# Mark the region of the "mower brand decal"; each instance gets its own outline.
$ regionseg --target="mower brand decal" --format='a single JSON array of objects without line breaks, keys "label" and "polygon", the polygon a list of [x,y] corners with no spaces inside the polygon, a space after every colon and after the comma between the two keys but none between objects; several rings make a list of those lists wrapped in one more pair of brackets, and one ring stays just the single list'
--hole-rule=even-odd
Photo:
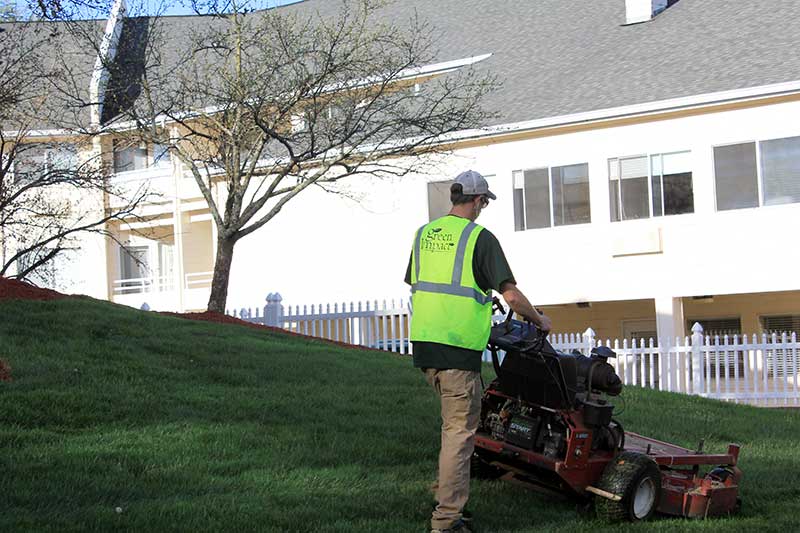
[{"label": "mower brand decal", "polygon": [[434,252],[446,252],[455,246],[455,238],[453,234],[448,232],[443,232],[441,228],[432,228],[427,230],[421,243],[421,248],[423,251]]}]

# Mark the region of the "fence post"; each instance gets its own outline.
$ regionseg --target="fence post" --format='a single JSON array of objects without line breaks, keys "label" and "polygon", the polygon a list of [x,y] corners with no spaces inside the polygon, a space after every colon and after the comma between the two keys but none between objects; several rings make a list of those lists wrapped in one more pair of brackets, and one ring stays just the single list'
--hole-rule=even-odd
[{"label": "fence post", "polygon": [[283,316],[282,298],[280,294],[276,292],[277,293],[269,293],[266,298],[267,304],[264,308],[264,324],[273,327],[282,328],[283,326],[282,322]]},{"label": "fence post", "polygon": [[582,335],[583,339],[582,340],[586,347],[586,352],[584,355],[588,357],[591,353],[591,351],[595,346],[595,342],[596,332],[589,326]]},{"label": "fence post", "polygon": [[692,385],[691,390],[687,390],[687,392],[698,394],[702,393],[705,389],[704,384],[704,378],[703,373],[704,371],[702,345],[703,347],[703,327],[696,321],[692,328],[692,335],[691,339],[692,351],[691,371],[692,381]]}]

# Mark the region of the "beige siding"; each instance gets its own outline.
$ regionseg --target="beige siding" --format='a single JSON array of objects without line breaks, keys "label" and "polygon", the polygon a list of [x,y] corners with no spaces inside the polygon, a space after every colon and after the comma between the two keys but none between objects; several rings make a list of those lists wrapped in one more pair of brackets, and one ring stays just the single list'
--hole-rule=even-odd
[{"label": "beige siding", "polygon": [[[711,299],[694,299],[690,297],[683,298],[685,319],[689,321],[706,318],[740,318],[743,334],[762,333],[760,316],[800,314],[800,291],[787,291],[785,292],[744,294],[715,296]],[[598,337],[614,339],[623,337],[623,322],[631,320],[655,320],[655,308],[653,300],[630,300],[613,302],[593,302],[589,308],[580,308],[574,304],[542,307],[542,309],[553,321],[555,333],[580,333],[592,326]]]}]

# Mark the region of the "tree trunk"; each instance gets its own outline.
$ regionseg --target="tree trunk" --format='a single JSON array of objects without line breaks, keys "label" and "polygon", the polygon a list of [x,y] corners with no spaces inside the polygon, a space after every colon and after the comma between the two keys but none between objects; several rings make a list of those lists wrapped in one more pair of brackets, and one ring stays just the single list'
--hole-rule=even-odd
[{"label": "tree trunk", "polygon": [[230,273],[232,262],[235,240],[219,237],[217,244],[217,251],[215,261],[211,290],[208,305],[208,310],[224,314],[226,305]]}]

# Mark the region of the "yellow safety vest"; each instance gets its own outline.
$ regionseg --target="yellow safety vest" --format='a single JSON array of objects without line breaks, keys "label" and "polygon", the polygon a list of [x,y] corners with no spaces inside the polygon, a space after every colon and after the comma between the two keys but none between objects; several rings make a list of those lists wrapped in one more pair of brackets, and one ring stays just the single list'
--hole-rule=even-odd
[{"label": "yellow safety vest", "polygon": [[432,342],[480,351],[486,348],[491,326],[492,299],[476,285],[472,268],[475,246],[482,227],[466,219],[455,216],[444,216],[425,225],[417,231],[412,251],[412,267],[411,271],[412,299],[411,341]]}]

